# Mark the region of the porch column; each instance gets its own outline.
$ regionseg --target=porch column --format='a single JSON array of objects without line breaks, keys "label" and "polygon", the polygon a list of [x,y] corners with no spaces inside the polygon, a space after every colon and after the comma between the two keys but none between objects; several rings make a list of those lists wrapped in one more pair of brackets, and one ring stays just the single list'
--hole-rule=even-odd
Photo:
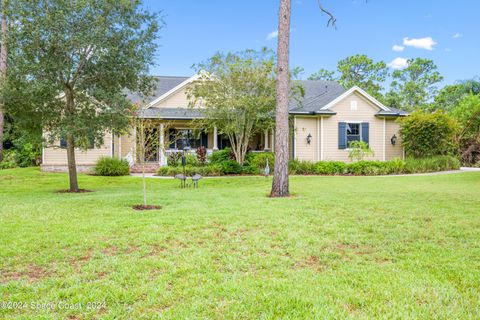
[{"label": "porch column", "polygon": [[165,149],[164,142],[164,134],[165,136],[164,128],[164,124],[162,123],[160,123],[159,128],[159,165],[162,166],[164,165],[166,161],[165,160],[164,147]]},{"label": "porch column", "polygon": [[268,129],[264,130],[264,150],[268,150],[269,148],[269,142],[268,144],[269,140],[268,142],[269,137],[268,134]]},{"label": "porch column", "polygon": [[218,138],[217,127],[214,127],[213,130],[213,150],[218,150],[218,144],[217,146]]},{"label": "porch column", "polygon": [[271,151],[274,152],[275,150],[274,133],[274,129],[271,130],[271,135],[270,140],[271,138],[270,142],[271,140]]}]

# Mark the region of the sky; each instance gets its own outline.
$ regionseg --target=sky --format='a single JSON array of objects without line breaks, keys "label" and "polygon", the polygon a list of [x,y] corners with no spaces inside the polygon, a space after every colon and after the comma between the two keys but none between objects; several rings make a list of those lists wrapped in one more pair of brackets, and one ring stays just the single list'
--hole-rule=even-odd
[{"label": "sky", "polygon": [[[353,54],[366,54],[375,61],[384,60],[392,70],[404,67],[407,58],[421,57],[434,60],[444,78],[443,85],[480,76],[480,20],[478,16],[480,9],[480,0],[322,0],[324,7],[333,13],[337,19],[337,28],[327,27],[328,17],[319,10],[317,0],[292,0],[290,67],[302,67],[304,71],[299,78],[306,78],[321,68],[335,70],[337,61]],[[166,25],[161,29],[155,67],[150,71],[153,75],[191,76],[194,72],[191,65],[204,61],[219,51],[230,52],[267,47],[275,50],[277,44],[278,12],[279,0],[144,0],[145,7],[152,11],[161,11]]]}]

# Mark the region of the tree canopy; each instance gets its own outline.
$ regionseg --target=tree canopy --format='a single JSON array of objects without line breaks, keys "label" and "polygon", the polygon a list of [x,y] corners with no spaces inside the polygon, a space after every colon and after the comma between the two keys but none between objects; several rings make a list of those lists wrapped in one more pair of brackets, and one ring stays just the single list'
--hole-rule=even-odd
[{"label": "tree canopy", "polygon": [[470,94],[476,95],[480,94],[480,82],[474,79],[470,79],[468,80],[460,81],[452,85],[447,85],[441,89],[435,97],[434,102],[434,108],[443,110],[448,111],[452,111],[459,103],[464,97]]},{"label": "tree canopy", "polygon": [[354,86],[358,86],[377,98],[382,99],[382,92],[384,83],[389,75],[386,63],[382,61],[375,62],[365,54],[358,54],[356,55],[350,56],[338,61],[336,71],[332,71],[322,68],[317,72],[308,77],[309,80],[315,80],[338,81],[346,90]]},{"label": "tree canopy", "polygon": [[205,119],[199,120],[199,126],[211,128],[217,127],[219,133],[227,136],[238,163],[243,164],[248,147],[248,143],[253,134],[262,130],[273,127],[275,104],[275,57],[272,51],[264,49],[260,51],[247,50],[235,53],[218,53],[205,62],[196,65],[200,75],[200,79],[193,83],[188,90],[188,95],[191,99],[191,108],[201,103]]},{"label": "tree canopy", "polygon": [[330,81],[334,81],[336,80],[335,73],[334,71],[330,71],[326,69],[322,68],[320,70],[308,77],[308,80],[319,80]]},{"label": "tree canopy", "polygon": [[388,69],[384,61],[375,62],[366,55],[357,54],[346,58],[339,61],[337,67],[339,74],[338,82],[345,88],[350,88],[356,85],[360,87],[375,97],[381,97],[382,85],[388,75]]},{"label": "tree canopy", "polygon": [[132,111],[131,103],[126,99],[125,90],[146,92],[150,88],[151,78],[147,76],[149,68],[153,64],[156,47],[155,41],[161,24],[158,14],[153,14],[142,9],[141,1],[50,0],[17,1],[12,7],[12,12],[15,23],[11,25],[9,32],[9,45],[10,49],[7,91],[8,95],[7,107],[11,113],[28,115],[20,118],[39,121],[47,134],[49,143],[62,139],[66,139],[70,179],[70,191],[78,191],[74,148],[86,148],[93,143],[97,145],[102,144],[105,131],[120,132],[128,126],[128,116]]},{"label": "tree canopy", "polygon": [[434,97],[437,91],[437,87],[435,85],[443,80],[443,76],[437,71],[437,67],[432,60],[422,58],[408,59],[408,65],[406,68],[399,70],[395,70],[392,74],[393,81],[391,85],[393,93],[389,94],[399,100],[397,103],[405,110],[413,110],[427,107],[427,105]]}]

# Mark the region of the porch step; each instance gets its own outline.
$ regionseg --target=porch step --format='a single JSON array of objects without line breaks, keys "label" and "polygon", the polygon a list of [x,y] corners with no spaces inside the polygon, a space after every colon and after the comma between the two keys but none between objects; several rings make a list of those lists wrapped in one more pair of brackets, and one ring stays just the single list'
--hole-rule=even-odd
[{"label": "porch step", "polygon": [[[145,164],[145,172],[148,173],[156,173],[159,167],[159,164]],[[136,164],[131,167],[130,168],[130,173],[142,173],[142,166],[137,164]]]}]

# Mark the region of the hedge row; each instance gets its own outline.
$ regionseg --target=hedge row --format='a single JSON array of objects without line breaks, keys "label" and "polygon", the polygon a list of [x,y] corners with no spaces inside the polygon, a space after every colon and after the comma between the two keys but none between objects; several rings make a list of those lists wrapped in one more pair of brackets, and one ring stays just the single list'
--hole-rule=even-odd
[{"label": "hedge row", "polygon": [[[289,173],[301,175],[303,174],[314,175],[379,175],[419,173],[434,172],[459,169],[460,163],[458,159],[450,156],[437,156],[423,159],[416,159],[410,158],[406,160],[397,159],[388,161],[360,161],[351,163],[347,163],[338,161],[327,161],[313,162],[293,160],[289,162]],[[197,173],[204,176],[215,176],[229,174],[260,174],[263,169],[264,163],[259,166],[254,166],[250,161],[243,167],[230,160],[220,163],[210,164],[203,166],[186,166],[185,171],[187,175],[192,175]],[[183,173],[183,167],[167,167],[160,167],[156,174],[163,176],[173,176],[176,174]],[[269,159],[269,165],[273,173],[273,159]],[[262,160],[270,156],[261,156]]]},{"label": "hedge row", "polygon": [[442,171],[459,169],[460,163],[458,159],[450,156],[437,156],[433,157],[420,159],[409,158],[406,160],[396,159],[388,161],[367,161],[365,160],[351,163],[347,163],[336,161],[322,161],[318,162],[296,161],[291,161],[289,165],[289,174],[308,174],[331,175],[378,175],[401,174],[422,173]]}]

